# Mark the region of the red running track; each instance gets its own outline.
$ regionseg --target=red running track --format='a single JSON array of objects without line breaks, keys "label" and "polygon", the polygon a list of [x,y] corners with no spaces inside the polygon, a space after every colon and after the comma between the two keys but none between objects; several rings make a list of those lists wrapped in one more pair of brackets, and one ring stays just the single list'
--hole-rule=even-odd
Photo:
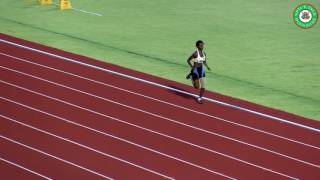
[{"label": "red running track", "polygon": [[[201,105],[195,103],[193,98],[141,82],[101,71],[0,41],[0,125],[0,175],[8,179],[23,177],[30,179],[46,178],[59,179],[118,179],[167,179],[311,179],[320,179],[320,134],[316,132],[208,102]],[[183,90],[189,92],[195,92],[192,88],[178,83],[162,79],[84,57],[1,34],[1,39],[82,62]],[[319,129],[320,123],[311,120],[209,92],[207,97],[268,114]]]}]

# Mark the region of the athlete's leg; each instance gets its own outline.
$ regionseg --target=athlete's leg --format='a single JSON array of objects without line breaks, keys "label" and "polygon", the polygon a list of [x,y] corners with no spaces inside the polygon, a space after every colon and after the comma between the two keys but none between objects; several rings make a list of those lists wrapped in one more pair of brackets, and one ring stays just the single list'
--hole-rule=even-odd
[{"label": "athlete's leg", "polygon": [[193,69],[191,73],[192,73],[192,79],[193,87],[197,89],[201,88],[200,87],[199,77],[199,73],[197,68]]},{"label": "athlete's leg", "polygon": [[195,89],[199,89],[200,87],[200,80],[199,79],[195,79],[194,81],[193,79],[193,86]]},{"label": "athlete's leg", "polygon": [[193,73],[192,70],[191,71],[186,77],[186,79],[190,79],[191,78]]},{"label": "athlete's leg", "polygon": [[201,88],[200,91],[200,98],[202,98],[205,92],[205,88]]},{"label": "athlete's leg", "polygon": [[202,98],[205,92],[205,77],[203,77],[199,79],[200,85],[201,86],[200,91],[200,96],[199,94],[200,98]]},{"label": "athlete's leg", "polygon": [[200,89],[200,93],[198,98],[196,99],[198,103],[202,104],[203,103],[203,99],[202,98],[205,92],[205,77],[201,77],[199,80]]},{"label": "athlete's leg", "polygon": [[[191,68],[191,72],[186,76],[186,79],[190,79],[192,77],[193,73],[193,68]],[[190,62],[193,67],[194,65],[194,60],[193,60]]]}]

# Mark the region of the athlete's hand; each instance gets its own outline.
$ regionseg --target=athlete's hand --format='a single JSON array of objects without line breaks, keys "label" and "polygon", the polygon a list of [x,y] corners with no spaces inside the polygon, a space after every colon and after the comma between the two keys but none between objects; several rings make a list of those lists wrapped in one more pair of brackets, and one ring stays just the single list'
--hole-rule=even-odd
[{"label": "athlete's hand", "polygon": [[209,67],[206,68],[210,71],[211,71],[211,68]]}]

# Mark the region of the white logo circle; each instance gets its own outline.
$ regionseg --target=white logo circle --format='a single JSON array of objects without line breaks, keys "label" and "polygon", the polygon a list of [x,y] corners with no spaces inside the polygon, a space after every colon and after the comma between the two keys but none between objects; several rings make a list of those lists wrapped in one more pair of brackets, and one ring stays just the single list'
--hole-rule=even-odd
[{"label": "white logo circle", "polygon": [[308,10],[304,10],[302,11],[301,11],[299,15],[299,19],[304,23],[306,23],[310,21],[311,21],[312,17],[312,13]]}]

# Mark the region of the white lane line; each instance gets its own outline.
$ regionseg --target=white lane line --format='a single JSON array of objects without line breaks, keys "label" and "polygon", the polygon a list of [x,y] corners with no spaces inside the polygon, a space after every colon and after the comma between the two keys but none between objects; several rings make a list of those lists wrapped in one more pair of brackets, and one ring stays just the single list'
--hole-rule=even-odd
[{"label": "white lane line", "polygon": [[14,162],[8,160],[1,157],[0,156],[0,160],[5,162],[9,164],[24,170],[28,172],[43,178],[43,179],[52,180],[52,178],[46,176],[32,170],[22,166]]},{"label": "white lane line", "polygon": [[[157,83],[143,79],[132,76],[118,72],[107,69],[97,66],[79,61],[69,58],[37,49],[16,43],[2,39],[0,39],[0,43],[1,42],[32,51],[43,54],[60,59],[66,61],[81,65],[87,67],[105,72],[113,74],[130,79],[132,79],[138,81],[155,86],[169,90],[177,92],[188,95],[194,97],[198,97],[198,95],[187,92],[174,88],[170,87]],[[320,133],[320,129],[313,127],[301,124],[285,119],[270,115],[256,111],[245,108],[227,103],[209,98],[205,97],[203,99],[207,100],[207,101],[225,106],[243,111],[273,120],[277,121],[298,127],[310,130],[315,132]]]},{"label": "white lane line", "polygon": [[75,8],[71,8],[76,11],[77,11],[88,14],[99,16],[104,16],[101,14],[97,13],[88,11]]},{"label": "white lane line", "polygon": [[320,147],[319,147],[302,142],[288,138],[275,134],[262,130],[252,127],[241,124],[234,121],[229,120],[225,119],[198,111],[182,106],[158,99],[135,92],[115,86],[102,82],[98,81],[85,77],[75,74],[58,69],[57,69],[47,66],[33,62],[30,60],[28,60],[0,52],[0,55],[3,55],[14,59],[41,67],[55,71],[75,77],[89,81],[98,84],[116,89],[122,91],[152,100],[158,102],[165,104],[182,109],[188,111],[208,117],[209,117],[215,120],[219,120],[233,125],[242,127],[248,129],[275,137],[295,143],[305,146],[320,150]]},{"label": "white lane line", "polygon": [[[88,11],[75,8],[72,8],[72,10],[78,11],[84,13],[98,16],[104,16],[101,14],[97,13]],[[57,3],[53,3],[54,5],[59,6],[61,6]]]},{"label": "white lane line", "polygon": [[[193,166],[193,164],[188,162],[174,157],[160,152],[133,142],[130,141],[107,133],[84,125],[67,119],[41,110],[35,108],[21,103],[15,101],[10,99],[5,98],[0,96],[0,99],[4,100],[31,110],[47,115],[54,118],[76,126],[84,128],[99,134],[116,139],[117,140],[122,141],[124,142],[138,147],[155,153],[158,154],[168,157],[173,159],[190,165]],[[177,139],[164,134],[137,126],[130,123],[125,123],[125,122],[126,121],[118,120],[119,121],[124,122],[124,123],[143,130],[157,134],[162,136],[171,138],[176,140]],[[217,175],[219,175],[229,179],[236,179],[231,177],[230,177],[216,171],[215,171]],[[198,165],[197,167],[201,169],[200,165],[199,167]]]},{"label": "white lane line", "polygon": [[[32,93],[51,99],[83,110],[90,112],[94,114],[120,122],[132,126],[163,136],[195,147],[214,153],[228,158],[245,164],[276,174],[287,177],[292,177],[290,176],[264,167],[240,159],[223,153],[200,146],[187,141],[182,140],[174,137],[154,131],[143,127],[133,124],[127,122],[111,116],[97,112],[93,110],[82,107],[53,97],[37,92],[18,86],[4,81],[0,80],[0,82]],[[197,167],[202,168],[203,168],[203,170],[207,169],[197,165],[196,164]],[[0,99],[4,99],[3,97]]]},{"label": "white lane line", "polygon": [[246,142],[227,136],[225,136],[221,134],[213,132],[200,128],[187,124],[177,121],[173,119],[156,114],[137,108],[120,103],[115,101],[92,94],[76,89],[57,83],[41,78],[25,73],[5,67],[1,66],[0,67],[1,68],[20,74],[36,79],[42,81],[61,87],[74,91],[93,97],[99,99],[109,102],[131,109],[159,118],[187,127],[206,133],[220,137],[226,139],[255,148],[264,151],[292,160],[308,165],[320,168],[320,165],[317,165],[303,160],[286,155],[272,150],[255,145]]},{"label": "white lane line", "polygon": [[75,77],[82,79],[98,84],[116,89],[122,91],[152,100],[158,102],[166,104],[175,107],[188,111],[205,116],[211,118],[215,120],[219,120],[233,125],[249,129],[258,132],[282,139],[285,140],[302,145],[316,149],[320,150],[320,147],[319,147],[295,140],[288,138],[275,134],[249,126],[238,123],[234,122],[236,121],[227,120],[223,118],[215,116],[198,111],[191,109],[175,104],[171,103],[158,99],[145,95],[125,89],[112,85],[102,82],[98,81],[85,77],[68,72],[58,69],[57,69],[47,66],[33,62],[30,60],[28,60],[3,53],[0,52],[0,54],[14,59],[28,63],[48,69],[52,70],[69,75]]},{"label": "white lane line", "polygon": [[4,139],[11,142],[19,145],[31,150],[35,151],[39,153],[47,156],[57,160],[61,161],[65,163],[76,167],[88,172],[96,175],[101,177],[105,179],[108,179],[113,180],[113,179],[107,176],[101,174],[92,170],[86,168],[71,162],[58,157],[45,152],[38,149],[34,148],[30,146],[14,140],[0,134],[0,138]]},{"label": "white lane line", "polygon": [[56,138],[70,143],[81,147],[102,155],[106,157],[108,157],[130,165],[146,171],[157,175],[167,179],[173,179],[173,178],[154,171],[143,167],[134,163],[132,163],[130,162],[114,156],[100,151],[82,144],[71,140],[57,135],[46,131],[35,127],[21,122],[3,115],[1,114],[0,113],[0,117],[4,118],[10,121],[29,128],[42,133]]}]

